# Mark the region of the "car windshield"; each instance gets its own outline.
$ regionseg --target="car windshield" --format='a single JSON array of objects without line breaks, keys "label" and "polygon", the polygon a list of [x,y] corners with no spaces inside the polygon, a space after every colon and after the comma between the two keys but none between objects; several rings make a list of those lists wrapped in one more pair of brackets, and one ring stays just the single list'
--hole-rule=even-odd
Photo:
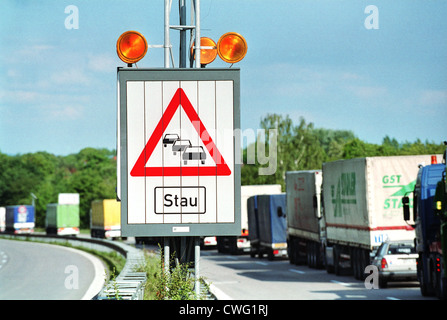
[{"label": "car windshield", "polygon": [[412,244],[409,244],[401,243],[399,244],[391,244],[389,245],[387,254],[407,254],[416,253],[415,248]]}]

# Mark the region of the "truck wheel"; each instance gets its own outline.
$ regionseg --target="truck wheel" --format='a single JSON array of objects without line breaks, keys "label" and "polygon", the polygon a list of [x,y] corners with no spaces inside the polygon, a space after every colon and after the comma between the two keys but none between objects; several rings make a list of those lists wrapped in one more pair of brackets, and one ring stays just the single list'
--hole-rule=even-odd
[{"label": "truck wheel", "polygon": [[311,268],[316,268],[317,266],[316,259],[317,261],[317,256],[316,243],[312,241],[308,243],[308,253],[309,258],[308,260],[310,269]]},{"label": "truck wheel", "polygon": [[379,288],[387,288],[387,280],[381,277],[379,277]]},{"label": "truck wheel", "polygon": [[440,295],[437,297],[442,300],[446,300],[447,298],[447,278],[445,277],[441,277],[440,282]]},{"label": "truck wheel", "polygon": [[420,288],[422,296],[431,296],[435,295],[431,287],[428,278],[427,280],[429,270],[425,274],[424,270],[425,266],[424,265],[424,260],[426,260],[422,258],[417,262],[421,261],[423,263],[418,264],[418,277],[420,284]]},{"label": "truck wheel", "polygon": [[364,249],[360,249],[359,253],[360,257],[359,264],[360,262],[360,280],[365,280],[366,278],[365,270],[367,266],[371,264],[369,251]]},{"label": "truck wheel", "polygon": [[359,278],[360,280],[359,263],[359,257],[358,250],[360,249],[354,248],[353,247],[351,254],[351,262],[353,270],[354,278],[358,280]]},{"label": "truck wheel", "polygon": [[295,264],[296,259],[295,254],[295,248],[293,244],[294,242],[292,238],[288,243],[288,252],[289,260],[290,264]]},{"label": "truck wheel", "polygon": [[334,273],[334,269],[333,265],[330,265],[328,261],[328,259],[326,253],[326,249],[327,249],[324,245],[323,250],[323,262],[324,268],[325,268],[327,273],[330,274]]},{"label": "truck wheel", "polygon": [[446,278],[443,278],[442,276],[442,272],[436,274],[436,285],[435,292],[436,290],[436,295],[438,298],[439,299],[444,300],[447,298],[446,293],[446,286],[445,288],[446,282]]},{"label": "truck wheel", "polygon": [[338,246],[334,246],[333,252],[334,258],[334,271],[335,275],[339,276],[341,272],[339,262],[339,251]]}]

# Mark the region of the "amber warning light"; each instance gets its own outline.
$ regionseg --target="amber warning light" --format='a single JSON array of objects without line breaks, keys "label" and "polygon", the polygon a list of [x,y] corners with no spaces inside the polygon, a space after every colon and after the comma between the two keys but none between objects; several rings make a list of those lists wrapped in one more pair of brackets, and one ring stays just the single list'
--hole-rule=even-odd
[{"label": "amber warning light", "polygon": [[147,42],[144,36],[140,33],[136,31],[127,31],[120,36],[117,41],[117,53],[120,59],[124,62],[131,64],[135,63],[142,59],[145,55],[148,47]]},{"label": "amber warning light", "polygon": [[[214,61],[217,55],[216,43],[211,39],[207,37],[201,37],[200,40],[200,46],[202,47],[200,51],[200,61],[202,65],[205,65],[210,63]],[[191,48],[191,53],[194,57],[195,60],[195,55],[194,50],[195,44],[194,42]]]},{"label": "amber warning light", "polygon": [[[246,40],[239,34],[234,32],[230,32],[221,36],[217,44],[211,39],[206,37],[202,37],[200,41],[201,43],[201,51],[200,59],[201,65],[205,65],[210,63],[214,61],[217,55],[225,62],[233,64],[240,61],[244,58],[246,54],[248,49]],[[192,49],[195,48],[194,42],[191,48],[191,54],[194,55],[195,60],[195,54]]]},{"label": "amber warning light", "polygon": [[218,54],[222,60],[228,63],[235,63],[241,61],[245,56],[247,52],[247,43],[245,39],[239,34],[234,32],[229,32],[223,35],[222,35],[218,42],[217,46],[217,50]]}]

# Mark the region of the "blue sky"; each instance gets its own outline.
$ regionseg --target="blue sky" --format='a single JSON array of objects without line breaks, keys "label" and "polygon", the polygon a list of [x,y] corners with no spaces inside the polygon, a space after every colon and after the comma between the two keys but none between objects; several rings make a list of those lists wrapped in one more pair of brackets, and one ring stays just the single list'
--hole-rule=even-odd
[{"label": "blue sky", "polygon": [[[201,34],[217,40],[224,32],[235,31],[243,35],[248,43],[248,52],[244,60],[233,66],[241,68],[241,129],[258,128],[261,118],[270,113],[288,114],[297,125],[301,116],[318,128],[350,130],[361,139],[373,143],[380,143],[386,135],[401,142],[419,139],[440,142],[447,139],[447,18],[447,0],[405,1],[362,1],[358,0],[310,1],[201,0]],[[123,31],[136,30],[144,34],[150,44],[163,44],[163,0],[139,1],[87,0],[3,0],[0,17],[0,152],[11,154],[45,151],[60,155],[75,153],[85,147],[116,148],[116,67],[126,65],[116,56],[116,40]],[[140,68],[163,67],[163,49],[152,48],[138,64]],[[79,13],[79,29],[66,29],[65,20],[68,16],[64,8],[75,4]],[[367,29],[364,23],[370,14],[364,11],[369,4],[378,8],[378,29]],[[171,31],[175,63],[178,64],[178,31]],[[177,1],[172,3],[171,24],[178,24]],[[218,59],[207,68],[230,66]]]}]

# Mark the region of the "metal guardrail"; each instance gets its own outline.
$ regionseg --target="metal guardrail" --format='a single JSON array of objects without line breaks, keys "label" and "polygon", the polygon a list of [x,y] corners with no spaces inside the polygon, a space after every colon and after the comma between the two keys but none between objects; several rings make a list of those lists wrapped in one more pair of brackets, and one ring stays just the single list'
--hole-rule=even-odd
[{"label": "metal guardrail", "polygon": [[145,272],[135,272],[136,268],[144,262],[144,258],[143,251],[127,245],[123,243],[113,243],[117,246],[119,246],[126,251],[126,263],[123,269],[118,276],[106,285],[101,291],[96,298],[100,300],[108,299],[131,300],[143,300],[144,292],[144,288],[146,280],[146,276]]},{"label": "metal guardrail", "polygon": [[19,234],[15,235],[2,233],[0,236],[3,238],[25,238],[32,241],[47,242],[57,242],[70,243],[74,248],[79,247],[105,252],[115,251],[122,255],[126,259],[126,263],[123,269],[120,273],[113,281],[106,283],[102,290],[93,298],[99,300],[112,299],[135,300],[142,300],[144,293],[144,287],[146,280],[146,276],[144,272],[135,272],[136,268],[144,261],[144,256],[142,251],[126,244],[109,240],[85,238],[68,236],[63,236],[39,234]]}]

